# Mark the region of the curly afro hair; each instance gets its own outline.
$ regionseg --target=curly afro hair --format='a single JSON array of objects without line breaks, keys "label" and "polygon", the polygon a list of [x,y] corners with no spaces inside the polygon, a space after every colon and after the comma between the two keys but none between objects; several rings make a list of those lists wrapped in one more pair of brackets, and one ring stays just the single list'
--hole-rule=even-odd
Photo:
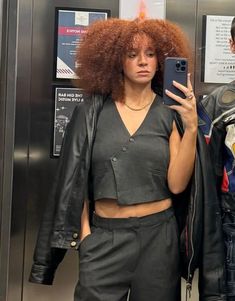
[{"label": "curly afro hair", "polygon": [[191,62],[191,52],[187,38],[180,28],[175,24],[169,21],[153,19],[147,19],[143,21],[138,19],[132,21],[113,18],[103,21],[98,21],[89,26],[87,33],[84,36],[78,49],[77,56],[77,68],[76,73],[79,78],[75,81],[77,86],[84,89],[86,93],[91,94],[95,93],[102,94],[111,94],[114,100],[122,101],[125,94],[123,76],[123,59],[125,55],[132,47],[135,36],[145,34],[151,38],[153,45],[151,45],[156,51],[158,63],[158,69],[152,81],[152,88],[157,94],[162,94],[162,90],[164,67],[164,62],[166,57],[183,57],[188,58]]}]

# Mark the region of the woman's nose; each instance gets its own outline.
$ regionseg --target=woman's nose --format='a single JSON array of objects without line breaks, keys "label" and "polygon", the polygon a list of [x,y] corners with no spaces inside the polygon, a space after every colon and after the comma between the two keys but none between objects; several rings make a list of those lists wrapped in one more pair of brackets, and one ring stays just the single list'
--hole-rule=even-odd
[{"label": "woman's nose", "polygon": [[140,65],[146,65],[147,63],[146,56],[144,54],[140,54],[139,57],[139,62],[138,60],[139,64]]}]

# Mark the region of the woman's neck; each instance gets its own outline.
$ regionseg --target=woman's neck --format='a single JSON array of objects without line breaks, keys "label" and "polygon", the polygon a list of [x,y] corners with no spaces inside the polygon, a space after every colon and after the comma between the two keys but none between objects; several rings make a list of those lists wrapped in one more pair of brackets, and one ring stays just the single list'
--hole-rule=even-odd
[{"label": "woman's neck", "polygon": [[140,106],[145,103],[148,102],[154,98],[155,94],[151,88],[151,84],[145,86],[135,85],[130,85],[126,84],[125,87],[125,95],[123,101],[124,103],[135,104],[136,106]]}]

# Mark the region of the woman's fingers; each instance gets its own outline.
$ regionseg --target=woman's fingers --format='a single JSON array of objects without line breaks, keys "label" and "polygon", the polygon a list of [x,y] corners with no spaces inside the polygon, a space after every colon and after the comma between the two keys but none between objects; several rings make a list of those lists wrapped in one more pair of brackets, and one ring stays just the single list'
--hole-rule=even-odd
[{"label": "woman's fingers", "polygon": [[[187,97],[185,94],[185,98],[183,98],[175,94],[168,90],[165,90],[165,93],[170,97],[180,104],[180,105],[184,105],[188,106],[189,105],[189,101],[195,102],[193,101],[195,101],[195,97],[193,93],[194,92],[190,92],[189,94],[188,90],[185,90],[185,93],[188,93]],[[185,86],[180,85],[183,87]],[[182,90],[181,91],[184,93]]]},{"label": "woman's fingers", "polygon": [[173,85],[178,89],[184,93],[185,97],[185,98],[189,98],[189,99],[193,97],[193,93],[192,86],[190,80],[189,78],[188,87],[186,87],[183,85],[175,81],[173,81]]},{"label": "woman's fingers", "polygon": [[193,90],[190,78],[190,73],[188,73],[187,78],[187,87],[179,83],[180,82],[173,81],[173,85],[182,92],[185,96],[186,97],[181,97],[175,94],[168,90],[165,90],[165,93],[170,97],[180,104],[186,107],[190,108],[196,101],[193,91]]},{"label": "woman's fingers", "polygon": [[182,105],[184,100],[184,99],[179,96],[178,96],[170,91],[169,90],[165,90],[165,93],[174,100],[178,102],[178,103]]},{"label": "woman's fingers", "polygon": [[197,122],[196,103],[196,99],[193,92],[192,85],[190,79],[190,74],[188,74],[187,81],[187,87],[175,81],[173,81],[173,85],[182,92],[185,96],[181,97],[172,92],[168,90],[165,91],[166,94],[174,100],[180,104],[178,105],[173,105],[169,107],[174,110],[175,110],[180,114],[185,127],[186,128],[191,129],[195,129],[196,126],[197,128]]},{"label": "woman's fingers", "polygon": [[193,88],[191,83],[191,79],[189,78],[191,78],[191,74],[189,72],[187,75],[187,86],[190,92],[193,92]]}]

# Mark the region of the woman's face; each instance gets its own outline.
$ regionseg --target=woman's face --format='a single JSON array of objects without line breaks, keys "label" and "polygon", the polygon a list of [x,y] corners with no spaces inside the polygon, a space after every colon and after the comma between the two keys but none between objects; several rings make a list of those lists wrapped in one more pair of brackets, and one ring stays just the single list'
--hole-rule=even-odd
[{"label": "woman's face", "polygon": [[132,49],[128,50],[123,60],[123,65],[124,81],[137,84],[146,84],[150,83],[156,72],[157,68],[157,59],[156,52],[153,46],[154,44],[151,38],[143,34],[141,35],[139,34],[134,37],[133,42]]},{"label": "woman's face", "polygon": [[235,36],[233,39],[231,37],[230,41],[230,49],[233,54],[235,54]]}]

